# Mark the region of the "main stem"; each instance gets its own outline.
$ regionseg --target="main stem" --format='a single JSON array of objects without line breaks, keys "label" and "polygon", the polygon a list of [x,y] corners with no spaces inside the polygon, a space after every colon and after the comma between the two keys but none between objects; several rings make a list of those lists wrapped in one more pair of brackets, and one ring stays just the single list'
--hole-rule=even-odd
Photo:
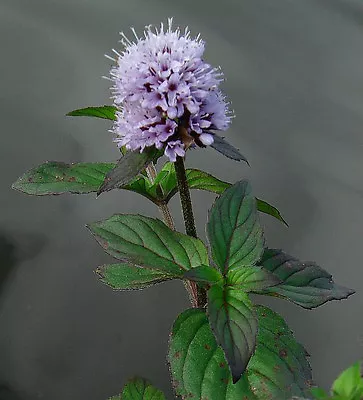
[{"label": "main stem", "polygon": [[[193,212],[192,204],[186,174],[184,163],[184,159],[178,155],[175,163],[174,163],[176,174],[181,203],[182,208],[186,234],[195,238],[197,238],[197,234]],[[194,297],[196,294],[196,304],[193,306],[200,307],[204,307],[207,301],[206,296],[206,291],[198,286],[195,282],[190,282],[190,285],[193,291]]]}]

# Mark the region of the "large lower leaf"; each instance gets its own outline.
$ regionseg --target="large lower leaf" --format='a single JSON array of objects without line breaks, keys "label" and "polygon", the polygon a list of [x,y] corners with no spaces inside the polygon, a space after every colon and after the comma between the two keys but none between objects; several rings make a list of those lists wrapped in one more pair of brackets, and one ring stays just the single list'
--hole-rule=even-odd
[{"label": "large lower leaf", "polygon": [[138,215],[122,215],[120,214],[103,221],[92,223],[88,227],[106,252],[120,260],[144,267],[163,271],[176,277],[182,277],[183,273],[193,267],[201,265],[208,265],[208,258],[207,251],[202,241],[174,231],[168,228],[162,221],[155,219]]},{"label": "large lower leaf", "polygon": [[[294,396],[308,396],[311,377],[311,372],[304,348],[296,342],[291,332],[282,318],[272,311],[265,307],[257,306],[256,311],[259,323],[259,329],[256,349],[248,365],[247,370],[236,384],[232,384],[232,379],[222,350],[217,344],[210,328],[208,320],[204,311],[200,309],[189,309],[179,315],[173,326],[169,345],[168,360],[176,394],[182,397],[191,399],[226,400],[256,399],[263,400],[286,400]],[[255,393],[256,397],[252,394],[251,389]]]},{"label": "large lower leaf", "polygon": [[232,378],[223,351],[217,344],[209,325],[207,317],[204,311],[200,309],[189,309],[179,315],[173,326],[169,345],[168,360],[171,372],[173,384],[176,394],[182,398],[194,400],[206,399],[211,400],[256,400],[250,389],[245,375],[235,384],[232,383]]},{"label": "large lower leaf", "polygon": [[276,275],[282,282],[276,286],[264,289],[262,293],[284,298],[293,302],[305,308],[310,309],[321,305],[330,300],[339,300],[344,299],[356,292],[355,291],[335,284],[330,274],[313,262],[302,262],[278,249],[265,249],[263,256],[259,263],[262,267]]},{"label": "large lower leaf", "polygon": [[259,330],[257,338],[257,344],[255,352],[248,365],[248,378],[252,388],[258,399],[265,400],[283,400],[290,399],[291,396],[305,396],[309,397],[309,390],[312,383],[311,370],[307,357],[308,355],[306,351],[295,339],[291,331],[285,322],[279,315],[268,308],[263,306],[257,306],[256,310],[258,317]]},{"label": "large lower leaf", "polygon": [[112,163],[88,163],[68,164],[61,162],[56,162],[47,162],[37,167],[32,169],[19,178],[12,186],[15,189],[31,195],[51,195],[69,193],[83,194],[97,191],[102,183],[106,174],[116,165]]},{"label": "large lower leaf", "polygon": [[155,284],[175,278],[174,276],[161,271],[147,268],[143,268],[125,263],[118,264],[104,265],[96,270],[96,272],[102,282],[115,289],[122,290],[143,289]]},{"label": "large lower leaf", "polygon": [[104,119],[112,120],[116,120],[116,111],[117,111],[116,107],[107,105],[103,105],[105,106],[94,107],[90,107],[74,110],[68,113],[67,112],[67,116],[79,116],[94,117]]},{"label": "large lower leaf", "polygon": [[98,195],[106,191],[121,187],[130,183],[140,172],[146,168],[148,164],[158,156],[160,152],[154,148],[147,148],[141,153],[138,151],[132,151],[128,152],[121,158],[113,169],[107,173],[103,183],[98,191]]},{"label": "large lower leaf", "polygon": [[132,379],[128,381],[124,387],[121,395],[114,396],[108,400],[165,400],[165,397],[163,393],[152,385],[149,381],[142,378],[137,378]]},{"label": "large lower leaf", "polygon": [[251,195],[251,187],[248,181],[243,180],[235,184],[223,192],[221,196],[217,198],[209,214],[209,220],[207,226],[207,231],[212,251],[212,256],[221,272],[225,274],[230,268],[241,266],[250,266],[255,264],[260,258],[263,252],[264,242],[263,232],[258,220],[255,198]]},{"label": "large lower leaf", "polygon": [[238,381],[243,373],[255,349],[257,330],[257,321],[253,306],[247,294],[240,290],[229,287],[223,287],[216,285],[208,289],[208,311],[209,321],[217,341],[224,351],[229,366],[231,370],[232,376],[234,382]]}]

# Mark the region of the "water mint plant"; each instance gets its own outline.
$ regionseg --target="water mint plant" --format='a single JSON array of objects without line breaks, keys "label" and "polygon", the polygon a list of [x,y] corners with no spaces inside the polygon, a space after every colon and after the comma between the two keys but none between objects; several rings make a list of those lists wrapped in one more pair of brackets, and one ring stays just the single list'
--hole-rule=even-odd
[{"label": "water mint plant", "polygon": [[[105,284],[116,290],[136,290],[174,279],[183,281],[192,306],[177,317],[171,331],[167,359],[176,396],[185,399],[217,400],[258,399],[289,399],[293,396],[309,397],[314,386],[307,351],[297,342],[282,317],[267,307],[253,303],[249,294],[269,295],[288,300],[309,310],[329,301],[348,298],[354,291],[335,284],[330,274],[313,262],[302,262],[279,249],[269,249],[259,218],[259,212],[268,214],[287,225],[280,213],[274,206],[254,196],[250,182],[243,179],[233,184],[221,180],[204,171],[184,167],[189,150],[202,151],[207,145],[234,161],[247,162],[246,158],[218,133],[229,127],[233,115],[219,86],[223,79],[222,73],[203,60],[204,42],[198,37],[192,38],[188,30],[173,29],[171,19],[165,29],[162,24],[159,29],[147,27],[142,38],[134,32],[134,43],[122,34],[123,50],[115,51],[110,75],[113,105],[77,109],[67,115],[96,117],[112,121],[112,134],[121,154],[117,162],[67,164],[62,162],[47,162],[27,172],[13,184],[13,188],[28,194],[37,195],[102,193],[112,190],[129,190],[144,196],[159,208],[163,220],[141,215],[116,214],[103,221],[89,223],[88,228],[105,251],[116,259],[114,264],[98,266],[96,276]],[[190,193],[191,189],[205,190],[219,195],[210,209],[206,228],[208,244],[198,238]],[[144,378],[134,378],[127,383],[121,395],[116,395],[111,399],[165,399],[164,395]],[[177,232],[168,203],[178,192],[180,197],[186,232]]]}]

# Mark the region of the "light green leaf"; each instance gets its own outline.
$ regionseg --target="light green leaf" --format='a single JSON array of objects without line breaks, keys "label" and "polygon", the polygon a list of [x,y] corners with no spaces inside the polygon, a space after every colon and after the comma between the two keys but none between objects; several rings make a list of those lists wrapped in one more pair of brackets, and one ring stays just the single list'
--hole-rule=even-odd
[{"label": "light green leaf", "polygon": [[311,392],[315,399],[318,400],[327,400],[329,399],[329,395],[322,389],[317,387],[313,387],[312,389],[311,387]]},{"label": "light green leaf", "polygon": [[112,120],[116,120],[116,116],[115,115],[117,110],[115,106],[103,105],[105,106],[93,107],[89,107],[75,110],[70,112],[65,115],[70,116],[79,116],[94,117],[104,119]]},{"label": "light green leaf", "polygon": [[83,194],[97,191],[102,183],[106,174],[116,165],[112,163],[88,163],[68,164],[61,162],[54,162],[49,161],[27,172],[16,181],[12,186],[12,188],[28,194],[41,196],[42,195],[51,195],[67,193]]},{"label": "light green leaf", "polygon": [[200,265],[208,265],[208,256],[206,248],[202,241],[174,231],[168,228],[162,221],[155,219],[138,215],[122,215],[120,214],[103,221],[92,223],[88,227],[105,251],[117,259],[139,266],[163,271],[176,277],[182,278],[185,271]]},{"label": "light green leaf", "polygon": [[255,349],[257,330],[258,329],[256,316],[251,302],[247,294],[232,287],[221,287],[216,285],[211,287],[208,291],[208,315],[211,327],[217,342],[223,349],[232,374],[233,382],[237,382],[243,373]]},{"label": "light green leaf", "polygon": [[[173,326],[169,344],[168,361],[176,394],[182,397],[193,399],[224,400],[259,399],[286,400],[294,396],[309,397],[309,389],[311,377],[311,370],[306,358],[306,353],[302,346],[296,342],[291,332],[282,318],[268,308],[261,306],[256,306],[259,327],[256,350],[247,367],[247,371],[236,384],[232,384],[232,379],[222,350],[217,344],[210,328],[205,312],[200,309],[190,309],[180,314]],[[247,386],[246,377],[250,385]],[[251,387],[255,395],[251,394]]]},{"label": "light green leaf", "polygon": [[155,284],[168,280],[173,279],[174,275],[165,273],[163,271],[140,267],[124,263],[118,264],[104,265],[98,268],[96,272],[101,281],[114,289],[123,290],[143,289]]},{"label": "light green leaf", "polygon": [[335,284],[330,274],[313,262],[302,262],[278,249],[265,249],[263,256],[258,264],[278,277],[283,282],[276,286],[264,289],[261,293],[284,298],[293,302],[305,308],[310,309],[321,305],[330,300],[339,300],[344,299],[353,294],[354,290],[343,287]]},{"label": "light green leaf", "polygon": [[121,158],[113,169],[107,173],[103,183],[98,192],[98,195],[106,191],[121,187],[130,183],[142,170],[146,168],[148,164],[160,155],[160,151],[154,148],[147,148],[141,153],[138,151],[128,152]]},{"label": "light green leaf", "polygon": [[240,289],[246,292],[264,289],[268,287],[274,286],[282,282],[276,275],[275,275],[266,270],[261,267],[252,266],[250,267],[237,267],[233,269],[228,271],[226,278],[226,284],[231,287]]},{"label": "light green leaf", "polygon": [[361,362],[357,362],[342,372],[339,376],[334,382],[332,388],[333,395],[338,395],[343,397],[349,399],[355,394],[360,385],[362,385],[361,370]]},{"label": "light green leaf", "polygon": [[211,247],[213,258],[222,273],[226,274],[229,269],[240,266],[252,266],[259,260],[263,252],[264,242],[263,232],[258,220],[255,198],[251,195],[251,187],[248,181],[240,181],[229,188],[216,200],[209,214],[209,220],[207,226],[207,232]]},{"label": "light green leaf", "polygon": [[128,381],[124,387],[121,395],[115,396],[108,400],[166,400],[166,399],[163,393],[152,385],[149,381],[142,378],[137,377]]},{"label": "light green leaf", "polygon": [[200,309],[189,309],[179,315],[173,326],[169,344],[168,360],[172,377],[172,381],[176,395],[186,399],[197,400],[203,399],[214,400],[257,400],[251,391],[245,375],[235,384],[232,383],[232,378],[222,350],[217,344],[209,325],[208,320],[204,311]]},{"label": "light green leaf", "polygon": [[194,281],[207,283],[212,284],[216,284],[220,282],[223,282],[223,277],[220,272],[216,269],[212,267],[202,265],[204,266],[199,266],[191,269],[184,274],[184,278],[187,279]]}]

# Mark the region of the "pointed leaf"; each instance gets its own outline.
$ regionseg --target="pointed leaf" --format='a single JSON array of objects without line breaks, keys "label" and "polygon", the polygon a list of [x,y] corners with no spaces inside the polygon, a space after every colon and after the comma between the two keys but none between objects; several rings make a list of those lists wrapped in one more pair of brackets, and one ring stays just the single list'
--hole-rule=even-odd
[{"label": "pointed leaf", "polygon": [[213,135],[214,141],[211,145],[212,149],[213,148],[225,156],[236,161],[245,161],[248,165],[248,162],[246,158],[238,151],[240,150],[236,148],[230,144],[221,137],[216,134]]},{"label": "pointed leaf", "polygon": [[284,298],[293,302],[305,308],[309,309],[317,307],[331,300],[339,300],[344,299],[353,294],[354,290],[343,287],[335,284],[330,274],[313,262],[302,262],[278,249],[265,249],[262,259],[259,263],[262,267],[276,275],[283,283],[273,287],[264,289],[262,293]]},{"label": "pointed leaf", "polygon": [[342,372],[337,379],[333,382],[332,388],[333,394],[341,396],[350,399],[355,393],[357,389],[360,385],[362,380],[361,375],[361,362],[357,362]]},{"label": "pointed leaf", "polygon": [[204,266],[199,266],[191,269],[184,274],[184,278],[187,279],[199,282],[203,282],[211,284],[215,284],[220,282],[223,281],[223,277],[220,272],[216,269],[212,267],[202,265]]},{"label": "pointed leaf", "polygon": [[155,284],[175,278],[174,276],[163,271],[140,267],[124,263],[119,264],[103,265],[96,270],[96,272],[101,281],[114,289],[123,290],[143,289]]},{"label": "pointed leaf", "polygon": [[259,211],[268,215],[272,216],[277,219],[284,223],[288,228],[288,224],[282,216],[279,210],[265,201],[258,198],[256,198],[257,207],[258,211]]},{"label": "pointed leaf", "polygon": [[131,263],[139,266],[163,271],[175,277],[182,277],[185,271],[196,266],[208,264],[208,256],[207,251],[202,241],[174,231],[170,230],[162,221],[155,219],[138,215],[115,215],[106,220],[90,224],[88,227],[105,251],[117,259]]},{"label": "pointed leaf", "polygon": [[257,338],[257,343],[256,350],[248,365],[248,375],[249,381],[257,398],[262,399],[274,399],[285,400],[293,396],[310,397],[311,375],[311,370],[305,349],[296,341],[291,331],[283,319],[279,315],[268,308],[263,306],[257,306],[256,310],[258,317],[259,330]]},{"label": "pointed leaf", "polygon": [[[295,395],[308,397],[311,377],[311,370],[306,358],[306,353],[302,346],[296,342],[291,332],[282,318],[266,307],[256,306],[259,323],[259,329],[256,350],[249,363],[247,371],[236,384],[232,384],[232,379],[222,349],[218,346],[212,333],[205,312],[200,309],[189,309],[179,315],[173,326],[169,344],[168,361],[176,394],[184,398],[216,400],[238,400],[245,399],[286,400]],[[257,397],[253,395],[246,381],[247,376],[252,389]]]},{"label": "pointed leaf", "polygon": [[103,183],[98,192],[98,195],[106,191],[121,187],[128,184],[159,154],[159,150],[152,148],[147,148],[141,153],[138,151],[128,152],[119,160],[117,164],[106,176]]},{"label": "pointed leaf", "polygon": [[209,214],[209,220],[207,226],[207,230],[208,236],[211,246],[213,258],[223,275],[231,268],[238,266],[250,266],[256,263],[260,258],[263,252],[264,242],[263,232],[258,220],[255,198],[251,195],[251,187],[248,181],[240,181],[235,184],[225,191],[215,202]]},{"label": "pointed leaf", "polygon": [[274,286],[282,282],[276,275],[275,275],[266,270],[261,267],[252,266],[250,267],[238,267],[228,271],[226,278],[227,278],[227,285],[236,288],[243,290],[245,292],[264,289],[268,287]]},{"label": "pointed leaf", "polygon": [[212,286],[208,291],[208,315],[211,327],[217,342],[223,349],[232,374],[234,384],[238,381],[245,370],[248,363],[255,349],[257,330],[258,329],[256,316],[251,302],[247,295],[243,291],[228,287]]},{"label": "pointed leaf", "polygon": [[141,378],[136,377],[128,381],[124,387],[121,395],[112,397],[108,400],[166,400],[164,394],[159,390],[153,386],[151,384],[148,380]]},{"label": "pointed leaf", "polygon": [[211,330],[205,313],[202,309],[194,309],[187,310],[179,315],[173,326],[169,344],[168,360],[172,376],[172,380],[176,395],[186,399],[197,400],[205,399],[212,400],[257,400],[251,391],[245,375],[235,384],[232,383],[232,378],[223,351],[217,344]]},{"label": "pointed leaf", "polygon": [[28,194],[41,196],[42,195],[51,195],[69,193],[83,194],[97,191],[102,183],[106,174],[114,168],[115,164],[111,163],[88,163],[68,164],[61,162],[49,161],[27,172],[16,181],[12,186],[12,188]]},{"label": "pointed leaf", "polygon": [[112,120],[116,120],[116,115],[117,108],[113,106],[105,105],[104,106],[94,107],[89,107],[75,110],[70,112],[65,115],[70,116],[79,116],[94,117],[104,119]]}]

